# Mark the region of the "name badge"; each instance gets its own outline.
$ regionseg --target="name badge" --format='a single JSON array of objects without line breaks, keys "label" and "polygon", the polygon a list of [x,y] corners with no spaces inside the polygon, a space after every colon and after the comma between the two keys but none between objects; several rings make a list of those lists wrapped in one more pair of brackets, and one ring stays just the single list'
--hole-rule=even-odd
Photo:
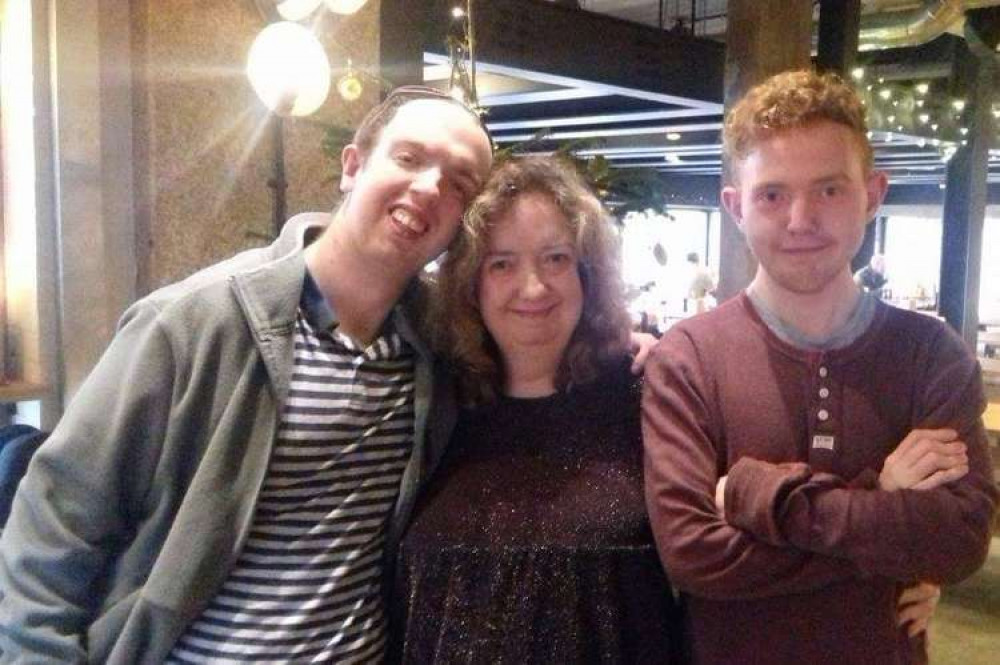
[{"label": "name badge", "polygon": [[812,441],[812,447],[815,449],[834,450],[835,444],[835,437],[828,435],[814,435]]}]

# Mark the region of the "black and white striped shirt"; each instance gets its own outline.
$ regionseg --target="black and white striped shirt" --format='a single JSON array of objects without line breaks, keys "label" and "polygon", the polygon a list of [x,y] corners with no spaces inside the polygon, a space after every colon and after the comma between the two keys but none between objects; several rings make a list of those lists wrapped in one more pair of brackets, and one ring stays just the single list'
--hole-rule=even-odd
[{"label": "black and white striped shirt", "polygon": [[396,333],[388,331],[363,350],[342,334],[317,331],[301,311],[296,323],[294,370],[274,449],[247,541],[221,589],[199,618],[189,626],[172,651],[169,662],[185,663],[224,662],[380,662],[386,638],[385,614],[380,590],[385,531],[412,447],[414,415],[414,358],[412,349]]}]

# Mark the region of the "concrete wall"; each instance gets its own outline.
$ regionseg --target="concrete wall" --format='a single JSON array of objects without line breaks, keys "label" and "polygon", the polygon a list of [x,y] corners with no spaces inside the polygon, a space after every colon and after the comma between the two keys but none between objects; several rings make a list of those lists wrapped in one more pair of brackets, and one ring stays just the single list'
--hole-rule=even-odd
[{"label": "concrete wall", "polygon": [[[251,0],[34,0],[37,27],[36,74],[44,74],[38,107],[43,114],[36,127],[40,149],[50,163],[40,165],[38,189],[52,200],[39,210],[39,273],[52,277],[50,287],[38,290],[38,300],[48,306],[41,325],[51,357],[45,372],[50,394],[43,409],[43,424],[51,427],[104,350],[124,309],[138,297],[245,248],[265,243],[272,232],[272,197],[267,182],[272,172],[272,147],[266,110],[256,97],[245,75],[245,60],[252,41],[266,23]],[[321,149],[324,123],[352,128],[378,98],[378,85],[369,79],[361,100],[348,104],[333,92],[314,117],[285,121],[288,214],[333,208],[338,195],[332,164]],[[316,27],[337,78],[350,56],[356,69],[378,72],[379,1],[372,0],[355,16],[341,17],[326,13]]]},{"label": "concrete wall", "polygon": [[[208,3],[186,0],[134,0],[132,19],[135,115],[134,136],[137,167],[137,207],[139,292],[145,292],[184,277],[199,268],[264,241],[259,235],[271,233],[272,197],[267,182],[272,172],[272,146],[266,110],[256,97],[245,75],[245,60],[253,39],[266,24],[251,0],[214,0]],[[314,117],[285,120],[285,141],[289,215],[306,210],[328,210],[334,205],[337,189],[331,178],[331,164],[322,152],[323,123],[352,127],[377,98],[377,86],[369,83],[362,99],[347,105],[334,91]],[[377,27],[378,3],[372,0],[355,16],[339,17],[326,13],[316,28],[336,74],[351,57],[357,67],[377,69],[378,35]]]}]

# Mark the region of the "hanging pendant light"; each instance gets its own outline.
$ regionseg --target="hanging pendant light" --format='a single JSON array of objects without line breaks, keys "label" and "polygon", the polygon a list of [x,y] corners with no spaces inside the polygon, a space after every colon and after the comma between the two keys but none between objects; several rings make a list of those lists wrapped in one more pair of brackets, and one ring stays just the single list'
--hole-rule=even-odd
[{"label": "hanging pendant light", "polygon": [[303,116],[311,114],[321,106],[329,93],[331,72],[326,54],[318,40],[308,29],[297,23],[289,22],[280,22],[269,25],[257,36],[249,52],[247,66],[248,77],[259,98],[275,113],[282,116]]},{"label": "hanging pendant light", "polygon": [[353,67],[349,58],[346,72],[338,78],[336,85],[337,91],[341,98],[348,102],[353,102],[360,98],[363,91],[363,84],[360,77]]},{"label": "hanging pendant light", "polygon": [[314,12],[322,3],[323,0],[276,0],[276,8],[281,18],[288,21],[299,21],[304,19]]},{"label": "hanging pendant light", "polygon": [[346,15],[353,14],[366,4],[367,0],[323,0],[330,11],[340,14]]}]

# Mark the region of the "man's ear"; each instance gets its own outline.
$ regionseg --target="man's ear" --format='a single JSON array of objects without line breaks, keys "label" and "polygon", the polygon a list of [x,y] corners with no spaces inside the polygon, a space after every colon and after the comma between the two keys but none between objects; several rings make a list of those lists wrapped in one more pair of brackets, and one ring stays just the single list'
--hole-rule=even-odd
[{"label": "man's ear", "polygon": [[866,180],[866,191],[867,195],[866,216],[866,220],[872,220],[880,207],[887,193],[888,185],[888,179],[885,172],[873,170],[868,176]]},{"label": "man's ear", "polygon": [[340,182],[340,191],[344,193],[350,192],[354,186],[357,174],[361,169],[363,165],[363,161],[358,147],[354,144],[348,144],[343,148],[341,156],[342,168],[342,172]]},{"label": "man's ear", "polygon": [[742,228],[742,206],[740,189],[733,185],[725,185],[721,191],[721,201],[725,209],[736,224]]}]

